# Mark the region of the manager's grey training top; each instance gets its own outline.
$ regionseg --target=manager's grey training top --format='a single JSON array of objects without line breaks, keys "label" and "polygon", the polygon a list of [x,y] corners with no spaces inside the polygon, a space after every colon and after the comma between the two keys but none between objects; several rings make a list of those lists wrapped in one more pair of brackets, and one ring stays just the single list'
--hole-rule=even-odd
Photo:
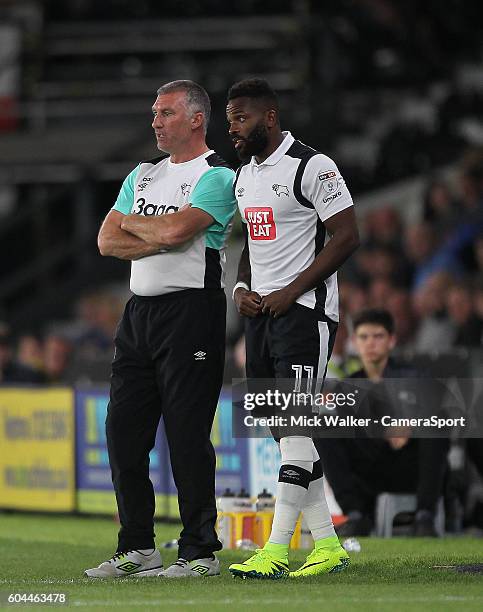
[{"label": "manager's grey training top", "polygon": [[133,293],[142,296],[151,296],[165,294],[190,288],[224,288],[225,245],[230,229],[236,206],[233,190],[234,173],[214,151],[210,150],[200,156],[183,163],[172,163],[168,157],[141,162],[125,179],[113,209],[125,214],[137,214],[146,216],[170,214],[178,211],[187,205],[204,210],[215,219],[210,226],[182,245],[164,252],[132,261],[130,287]]}]

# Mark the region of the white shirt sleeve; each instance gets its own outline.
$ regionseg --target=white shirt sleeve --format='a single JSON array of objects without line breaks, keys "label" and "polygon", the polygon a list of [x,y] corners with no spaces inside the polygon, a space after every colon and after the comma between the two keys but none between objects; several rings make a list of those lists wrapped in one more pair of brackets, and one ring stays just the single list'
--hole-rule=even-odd
[{"label": "white shirt sleeve", "polygon": [[313,204],[321,220],[324,221],[341,211],[353,205],[353,200],[343,178],[340,173],[334,161],[325,155],[321,154],[317,154],[309,160],[305,169],[301,186],[302,194],[309,202]]}]

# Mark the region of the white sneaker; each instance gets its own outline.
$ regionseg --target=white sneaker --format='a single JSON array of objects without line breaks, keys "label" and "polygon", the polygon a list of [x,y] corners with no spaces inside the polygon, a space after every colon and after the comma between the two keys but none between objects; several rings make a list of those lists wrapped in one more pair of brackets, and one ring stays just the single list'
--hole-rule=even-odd
[{"label": "white sneaker", "polygon": [[212,558],[198,559],[190,561],[180,558],[165,570],[158,573],[158,576],[168,578],[181,578],[190,577],[213,576],[220,574],[220,561],[216,557]]},{"label": "white sneaker", "polygon": [[138,550],[132,550],[121,553],[117,553],[109,560],[102,563],[96,568],[85,570],[85,576],[92,578],[113,578],[131,576],[139,577],[156,576],[163,567],[161,556],[159,550],[155,549],[153,553],[146,554]]}]

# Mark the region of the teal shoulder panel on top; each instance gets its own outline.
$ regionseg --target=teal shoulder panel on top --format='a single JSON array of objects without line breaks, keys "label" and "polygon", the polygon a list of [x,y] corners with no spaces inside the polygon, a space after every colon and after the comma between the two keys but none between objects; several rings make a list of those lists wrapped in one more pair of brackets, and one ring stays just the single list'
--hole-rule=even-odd
[{"label": "teal shoulder panel on top", "polygon": [[112,209],[120,212],[124,214],[130,214],[134,200],[134,189],[137,176],[140,167],[140,163],[135,169],[131,171],[124,181],[121,188],[115,203]]},{"label": "teal shoulder panel on top", "polygon": [[192,208],[198,208],[205,211],[213,217],[214,223],[207,228],[206,233],[206,246],[218,249],[222,248],[230,228],[231,222],[236,209],[236,201],[234,193],[233,185],[235,174],[231,169],[224,167],[213,167],[206,171],[198,181],[191,195],[190,201]]},{"label": "teal shoulder panel on top", "polygon": [[223,167],[213,167],[206,171],[198,181],[191,195],[190,202],[192,207],[204,210],[210,214],[218,224],[223,227],[227,225],[233,214],[236,203],[233,189],[234,173],[231,169]]}]

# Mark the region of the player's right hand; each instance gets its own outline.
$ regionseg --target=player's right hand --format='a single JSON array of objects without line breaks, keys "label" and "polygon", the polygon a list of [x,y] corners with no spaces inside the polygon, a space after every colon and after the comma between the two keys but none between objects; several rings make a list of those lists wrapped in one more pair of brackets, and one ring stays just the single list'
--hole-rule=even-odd
[{"label": "player's right hand", "polygon": [[259,315],[261,311],[261,296],[256,292],[247,290],[240,286],[234,293],[234,300],[239,313],[239,314],[253,318]]}]

